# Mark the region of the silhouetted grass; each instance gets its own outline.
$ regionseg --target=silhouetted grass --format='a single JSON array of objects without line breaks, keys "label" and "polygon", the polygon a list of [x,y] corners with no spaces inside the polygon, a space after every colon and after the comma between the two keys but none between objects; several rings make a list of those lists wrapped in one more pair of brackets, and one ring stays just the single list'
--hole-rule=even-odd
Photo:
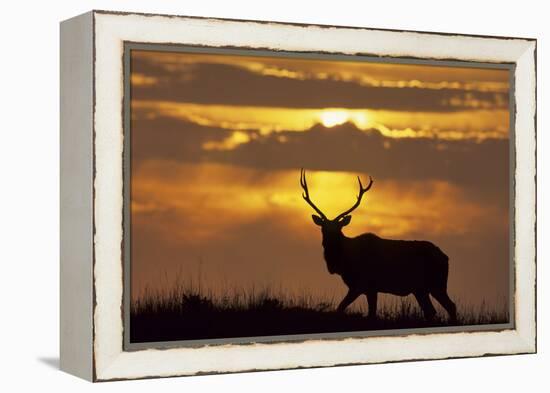
[{"label": "silhouetted grass", "polygon": [[[132,343],[223,338],[268,336],[343,332],[450,326],[444,312],[439,312],[433,321],[427,322],[413,299],[396,297],[394,302],[379,309],[377,320],[368,320],[365,309],[356,307],[344,313],[335,312],[337,301],[319,301],[308,295],[293,297],[275,294],[269,289],[242,291],[233,290],[229,295],[216,296],[211,292],[204,293],[198,288],[179,285],[166,294],[149,292],[131,304],[130,329]],[[465,308],[458,304],[459,311],[458,320],[453,326],[492,324],[508,322],[507,311],[488,310],[483,304],[479,309]]]}]

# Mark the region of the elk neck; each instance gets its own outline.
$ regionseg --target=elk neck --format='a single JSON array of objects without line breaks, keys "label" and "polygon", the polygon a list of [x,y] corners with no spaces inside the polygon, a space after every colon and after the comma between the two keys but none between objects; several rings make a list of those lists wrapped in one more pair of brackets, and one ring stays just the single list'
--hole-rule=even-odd
[{"label": "elk neck", "polygon": [[322,245],[325,250],[329,249],[333,249],[337,250],[341,247],[343,242],[347,239],[345,235],[340,231],[328,232],[322,231]]},{"label": "elk neck", "polygon": [[328,271],[332,274],[336,273],[341,274],[343,262],[342,258],[344,249],[345,240],[348,238],[340,231],[336,232],[327,233],[323,232],[322,235],[323,238],[322,243],[324,251],[324,257],[327,264]]}]

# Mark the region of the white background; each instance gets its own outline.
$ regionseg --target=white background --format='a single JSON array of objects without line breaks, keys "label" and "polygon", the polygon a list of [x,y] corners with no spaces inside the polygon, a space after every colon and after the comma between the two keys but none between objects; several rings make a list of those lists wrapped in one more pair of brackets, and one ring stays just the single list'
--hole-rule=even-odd
[{"label": "white background", "polygon": [[[117,391],[150,392],[153,388],[168,391],[208,391],[271,392],[357,390],[379,392],[469,392],[548,391],[550,384],[550,342],[545,334],[548,324],[547,258],[548,254],[548,209],[543,197],[548,191],[548,160],[545,156],[549,141],[544,122],[549,88],[545,70],[550,68],[548,14],[542,1],[389,1],[284,1],[206,1],[97,1],[37,2],[21,1],[4,3],[1,14],[0,81],[0,361],[0,390],[4,392],[29,390],[68,391]],[[91,9],[99,9],[356,26],[538,38],[538,311],[539,355],[529,355],[346,367],[108,383],[93,385],[58,371],[59,179],[59,92],[59,22]]]}]

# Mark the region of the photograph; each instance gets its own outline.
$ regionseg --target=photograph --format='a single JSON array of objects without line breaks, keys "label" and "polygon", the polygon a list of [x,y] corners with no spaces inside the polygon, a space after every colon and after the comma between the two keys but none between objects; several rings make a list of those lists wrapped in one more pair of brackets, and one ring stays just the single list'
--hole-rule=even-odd
[{"label": "photograph", "polygon": [[132,344],[200,343],[202,339],[229,342],[281,341],[317,337],[359,337],[457,331],[499,330],[513,327],[513,220],[514,110],[513,66],[503,63],[386,58],[127,43],[125,48],[124,109],[125,189],[124,252],[127,343]]}]

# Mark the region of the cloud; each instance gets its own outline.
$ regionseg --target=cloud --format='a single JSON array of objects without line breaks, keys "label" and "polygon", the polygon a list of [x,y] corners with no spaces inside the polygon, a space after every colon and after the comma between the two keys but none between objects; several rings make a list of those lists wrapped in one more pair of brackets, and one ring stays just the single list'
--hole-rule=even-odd
[{"label": "cloud", "polygon": [[142,86],[153,86],[157,84],[158,82],[158,78],[138,73],[132,73],[131,78],[131,85],[135,87]]},{"label": "cloud", "polygon": [[426,138],[396,139],[384,138],[376,129],[366,133],[356,129],[353,125],[346,124],[329,129],[319,125],[304,133],[280,133],[276,135],[260,136],[229,151],[211,151],[207,156],[209,160],[269,169],[308,168],[322,170],[368,173],[379,179],[420,180],[444,180],[471,187],[507,190],[509,171],[509,145],[507,140],[487,140],[483,142],[461,141],[446,142]]},{"label": "cloud", "polygon": [[[234,60],[240,56],[218,56],[211,59],[203,55],[195,61],[174,60],[173,53],[170,61],[162,62],[162,55],[155,52],[155,56],[135,56],[132,60],[132,72],[157,79],[157,83],[133,85],[132,95],[135,100],[159,100],[192,103],[295,108],[311,108],[334,107],[402,110],[407,111],[453,111],[470,108],[475,101],[477,108],[508,108],[508,86],[507,77],[502,80],[490,80],[490,72],[507,75],[505,71],[485,70],[469,71],[468,77],[489,78],[485,81],[469,79],[462,75],[458,81],[442,80],[443,76],[452,77],[455,69],[448,67],[404,66],[360,63],[358,67],[350,62],[304,61],[286,60],[287,67],[274,67],[271,60],[261,58]],[[392,75],[392,69],[412,67],[411,72],[393,71],[393,79],[389,79]],[[193,58],[194,54],[181,54],[178,58]],[[294,64],[300,70],[294,71],[288,69]],[[430,71],[439,76],[438,80],[430,76]],[[404,80],[399,78],[407,75],[412,78]],[[391,67],[380,72],[379,67]]]},{"label": "cloud", "polygon": [[[132,211],[138,217],[145,217],[144,223],[164,222],[161,229],[176,242],[181,237],[199,242],[207,241],[211,238],[230,239],[234,237],[229,228],[244,225],[267,217],[275,222],[284,222],[284,226],[299,234],[310,226],[309,218],[303,222],[292,222],[294,216],[309,217],[313,210],[302,200],[298,177],[299,169],[269,171],[261,168],[249,168],[223,164],[205,163],[193,164],[159,160],[151,160],[146,163],[134,174],[132,188]],[[389,236],[405,236],[413,232],[429,234],[446,233],[462,233],[467,230],[464,224],[486,214],[456,186],[444,181],[409,181],[377,180],[375,190],[367,195],[365,205],[353,213],[358,222],[367,222],[381,234]],[[354,173],[343,172],[309,171],[307,175],[312,196],[321,209],[329,216],[335,216],[353,204],[357,191],[357,181]],[[443,216],[453,216],[453,220],[433,223]],[[151,220],[151,216],[165,217],[161,220]],[[178,224],[173,226],[169,224],[174,218]],[[400,200],[399,206],[395,206],[394,200]],[[422,210],[417,206],[421,200]]]},{"label": "cloud", "polygon": [[318,123],[330,127],[348,122],[361,130],[376,129],[386,137],[395,138],[435,138],[443,140],[472,139],[478,141],[490,138],[508,138],[509,130],[509,114],[507,110],[479,110],[459,111],[447,113],[439,112],[407,112],[380,110],[333,108],[322,108],[308,109],[298,108],[250,107],[223,105],[209,105],[160,101],[148,101],[132,100],[132,113],[142,118],[168,117],[204,126],[242,131],[256,131],[264,135],[275,132],[290,131],[307,131]]},{"label": "cloud", "polygon": [[500,93],[506,93],[509,88],[509,74],[507,70],[486,68],[439,66],[435,65],[403,64],[384,62],[363,61],[360,57],[355,61],[325,60],[268,56],[239,56],[210,54],[143,51],[133,51],[132,56],[134,66],[147,65],[154,66],[168,73],[177,74],[188,74],[202,64],[227,65],[259,75],[301,80],[328,80],[354,82],[363,86],[434,89],[451,89]]},{"label": "cloud", "polygon": [[165,160],[187,163],[210,162],[273,170],[297,169],[302,167],[317,170],[355,172],[369,174],[378,179],[411,180],[442,180],[487,192],[501,192],[501,205],[508,204],[509,166],[509,141],[505,139],[488,139],[481,142],[473,140],[459,140],[449,141],[430,138],[387,138],[375,129],[364,131],[357,129],[354,124],[347,123],[329,128],[317,124],[305,132],[284,131],[263,135],[259,132],[244,133],[215,127],[206,127],[170,118],[158,117],[153,119],[134,120],[132,126],[132,163],[136,168],[149,160]]},{"label": "cloud", "polygon": [[150,117],[146,116],[142,117],[138,115],[133,117],[131,124],[131,135],[132,165],[137,166],[150,159],[157,159],[190,162],[197,162],[205,158],[203,145],[209,143],[221,143],[231,135],[231,131],[214,127],[206,127],[168,117]]}]

